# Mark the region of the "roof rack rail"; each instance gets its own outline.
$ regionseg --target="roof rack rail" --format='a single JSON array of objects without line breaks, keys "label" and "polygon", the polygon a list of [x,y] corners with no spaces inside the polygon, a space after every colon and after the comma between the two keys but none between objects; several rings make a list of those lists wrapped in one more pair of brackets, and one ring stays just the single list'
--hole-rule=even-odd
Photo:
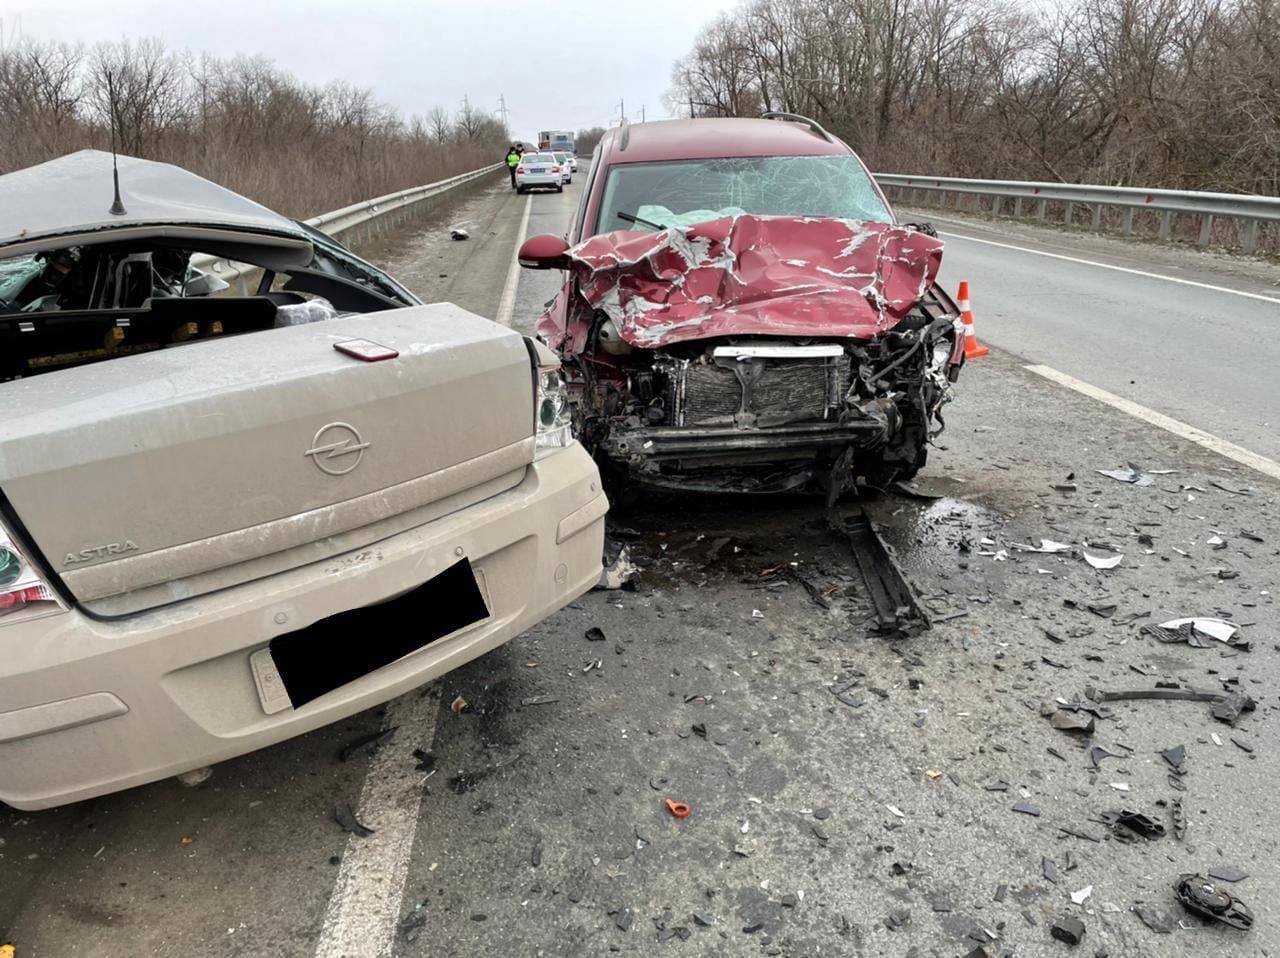
[{"label": "roof rack rail", "polygon": [[834,137],[814,119],[798,114],[779,111],[767,111],[761,114],[761,118],[790,121],[804,124],[813,132],[829,142],[835,142]]},{"label": "roof rack rail", "polygon": [[627,148],[629,144],[630,124],[624,116],[620,123],[619,148],[619,152],[624,152]]}]

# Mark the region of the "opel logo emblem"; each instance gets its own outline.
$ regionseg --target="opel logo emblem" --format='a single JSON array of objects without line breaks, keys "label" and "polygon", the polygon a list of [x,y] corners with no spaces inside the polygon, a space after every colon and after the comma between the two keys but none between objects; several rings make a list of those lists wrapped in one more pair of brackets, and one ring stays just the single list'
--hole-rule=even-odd
[{"label": "opel logo emblem", "polygon": [[370,446],[353,426],[343,422],[334,422],[324,426],[316,432],[311,446],[304,455],[311,458],[318,468],[329,475],[338,476],[350,473],[360,464],[366,448]]}]

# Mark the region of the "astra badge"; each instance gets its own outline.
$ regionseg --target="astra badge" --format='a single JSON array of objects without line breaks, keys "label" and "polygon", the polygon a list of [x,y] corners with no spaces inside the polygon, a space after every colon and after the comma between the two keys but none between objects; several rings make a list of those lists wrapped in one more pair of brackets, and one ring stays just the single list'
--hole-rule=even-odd
[{"label": "astra badge", "polygon": [[75,564],[102,558],[121,555],[135,551],[139,548],[132,540],[126,540],[121,543],[112,543],[84,548],[76,552],[68,552],[64,559],[64,564]]},{"label": "astra badge", "polygon": [[324,426],[315,434],[311,447],[303,454],[311,459],[321,471],[334,476],[344,475],[354,470],[360,463],[370,443],[363,440],[356,428],[344,422],[335,422]]}]

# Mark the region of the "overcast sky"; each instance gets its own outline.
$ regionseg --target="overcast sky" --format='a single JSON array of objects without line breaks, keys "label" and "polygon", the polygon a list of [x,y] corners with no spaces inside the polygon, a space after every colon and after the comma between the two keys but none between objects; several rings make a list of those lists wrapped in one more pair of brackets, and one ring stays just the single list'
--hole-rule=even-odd
[{"label": "overcast sky", "polygon": [[321,84],[338,78],[372,88],[381,100],[408,114],[424,114],[436,105],[457,111],[466,95],[475,107],[497,111],[499,95],[505,96],[514,136],[528,140],[543,129],[577,129],[617,121],[619,100],[625,100],[628,117],[638,121],[643,105],[649,119],[663,118],[673,60],[687,52],[699,28],[735,0],[647,0],[625,3],[603,0],[509,2],[441,0],[256,0],[222,0],[204,4],[157,0],[0,0],[0,23],[6,43],[17,33],[30,38],[83,42],[157,36],[169,46],[218,55],[263,54],[302,79]]}]

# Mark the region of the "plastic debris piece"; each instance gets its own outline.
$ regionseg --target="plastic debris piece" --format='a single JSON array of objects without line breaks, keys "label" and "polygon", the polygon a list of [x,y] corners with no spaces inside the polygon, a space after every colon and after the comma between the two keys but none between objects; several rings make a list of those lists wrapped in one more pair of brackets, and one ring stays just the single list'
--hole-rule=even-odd
[{"label": "plastic debris piece", "polygon": [[0,958],[16,958],[16,948],[11,944],[0,945]]},{"label": "plastic debris piece", "polygon": [[1185,815],[1182,806],[1181,800],[1175,799],[1170,802],[1170,810],[1175,838],[1180,840],[1184,838],[1187,826]]},{"label": "plastic debris piece", "polygon": [[1152,475],[1141,471],[1134,464],[1129,464],[1127,468],[1122,468],[1103,470],[1095,470],[1100,474],[1121,482],[1141,486],[1150,486],[1155,482]]},{"label": "plastic debris piece", "polygon": [[395,733],[397,727],[391,727],[369,735],[364,736],[354,740],[346,745],[339,754],[340,761],[346,762],[355,757],[365,754],[372,754],[382,742]]},{"label": "plastic debris piece", "polygon": [[674,801],[670,799],[665,799],[664,804],[672,815],[677,818],[684,818],[689,816],[690,812],[688,804],[681,802]]},{"label": "plastic debris piece", "polygon": [[1119,782],[1110,782],[1110,787],[1119,791],[1130,791],[1131,787],[1129,783]]},{"label": "plastic debris piece", "polygon": [[1093,885],[1088,885],[1070,894],[1071,899],[1073,903],[1078,905],[1082,904],[1092,895],[1093,889]]},{"label": "plastic debris piece", "polygon": [[1085,560],[1092,568],[1100,570],[1106,570],[1114,568],[1120,564],[1124,558],[1123,554],[1094,554],[1082,549],[1082,555]]},{"label": "plastic debris piece", "polygon": [[1173,918],[1167,913],[1160,911],[1155,906],[1144,904],[1138,904],[1133,907],[1134,913],[1154,932],[1158,934],[1170,934],[1174,926]]},{"label": "plastic debris piece", "polygon": [[1055,921],[1050,929],[1050,933],[1053,938],[1074,946],[1079,944],[1084,938],[1086,931],[1084,923],[1077,918],[1070,916],[1062,916]]},{"label": "plastic debris piece", "polygon": [[1214,920],[1242,930],[1249,930],[1252,926],[1254,917],[1250,909],[1240,900],[1198,874],[1182,874],[1172,888],[1180,903],[1189,911],[1207,920]]},{"label": "plastic debris piece", "polygon": [[1143,814],[1128,810],[1105,811],[1101,817],[1101,822],[1110,828],[1118,839],[1131,841],[1138,836],[1153,840],[1165,836],[1164,826]]},{"label": "plastic debris piece", "polygon": [[1217,719],[1233,725],[1243,711],[1253,711],[1257,704],[1247,695],[1237,692],[1223,692],[1161,687],[1151,689],[1109,691],[1101,690],[1091,687],[1086,689],[1086,695],[1095,702],[1109,702],[1136,699],[1199,701],[1211,703],[1211,714]]},{"label": "plastic debris piece", "polygon": [[1033,817],[1040,817],[1042,811],[1035,805],[1028,802],[1021,802],[1014,805],[1011,809],[1016,812],[1029,815]]},{"label": "plastic debris piece", "polygon": [[1173,769],[1179,775],[1184,775],[1187,771],[1185,763],[1186,761],[1186,748],[1182,745],[1178,745],[1159,752],[1162,757]]},{"label": "plastic debris piece", "polygon": [[365,838],[375,833],[374,829],[369,828],[358,821],[349,803],[341,803],[335,807],[334,819],[344,831],[354,834],[358,837]]},{"label": "plastic debris piece", "polygon": [[1056,863],[1051,859],[1042,857],[1042,876],[1047,880],[1056,884],[1058,879],[1058,871]]},{"label": "plastic debris piece", "polygon": [[603,631],[599,628],[594,626],[587,629],[584,635],[587,641],[605,641],[606,637]]},{"label": "plastic debris piece", "polygon": [[1038,546],[1016,543],[1011,543],[1011,548],[1018,551],[1036,553],[1044,553],[1048,554],[1066,552],[1070,551],[1073,547],[1069,544],[1041,538]]},{"label": "plastic debris piece", "polygon": [[1231,883],[1235,883],[1246,879],[1250,876],[1241,869],[1228,865],[1219,865],[1209,870],[1208,875],[1212,878]]},{"label": "plastic debris piece", "polygon": [[450,229],[451,238],[455,241],[464,241],[470,239],[470,232],[464,228],[455,226]]},{"label": "plastic debris piece", "polygon": [[892,814],[899,818],[904,818],[907,816],[899,808],[893,805],[886,805],[887,810]]},{"label": "plastic debris piece", "polygon": [[455,714],[460,714],[467,708],[468,704],[466,700],[460,694],[450,703],[450,710]]},{"label": "plastic debris piece", "polygon": [[1184,643],[1197,648],[1206,648],[1213,647],[1212,640],[1245,649],[1250,645],[1235,638],[1240,629],[1236,624],[1222,619],[1206,617],[1187,617],[1172,620],[1155,625],[1145,625],[1140,630],[1140,634],[1147,634],[1166,644],[1175,644]]},{"label": "plastic debris piece", "polygon": [[1054,711],[1051,721],[1053,728],[1064,731],[1091,734],[1095,731],[1095,721],[1093,716],[1083,712],[1074,712],[1060,709]]},{"label": "plastic debris piece", "polygon": [[638,566],[631,560],[628,546],[622,545],[618,553],[611,562],[605,563],[602,569],[601,577],[593,588],[603,590],[616,590],[623,589],[634,590],[640,571]]}]

